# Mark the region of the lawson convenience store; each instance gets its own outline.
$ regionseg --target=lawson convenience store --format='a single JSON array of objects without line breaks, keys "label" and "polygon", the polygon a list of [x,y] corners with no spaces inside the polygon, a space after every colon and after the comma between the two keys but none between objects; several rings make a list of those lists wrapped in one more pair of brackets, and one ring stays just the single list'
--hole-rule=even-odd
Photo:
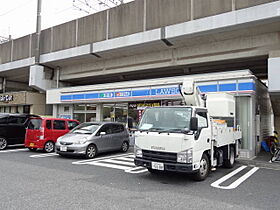
[{"label": "lawson convenience store", "polygon": [[267,87],[255,78],[256,77],[248,70],[230,72],[203,74],[155,79],[133,81],[104,84],[61,88],[47,91],[47,104],[53,104],[53,117],[59,117],[76,119],[81,122],[98,121],[116,121],[124,123],[130,128],[135,127],[141,118],[143,111],[145,107],[160,106],[179,106],[183,104],[178,85],[183,82],[184,78],[191,78],[195,80],[202,93],[217,92],[228,92],[236,96],[236,119],[235,124],[241,125],[243,133],[242,150],[242,156],[249,158],[257,154],[260,150],[260,143],[262,138],[267,135],[271,134],[273,127],[273,115]]}]

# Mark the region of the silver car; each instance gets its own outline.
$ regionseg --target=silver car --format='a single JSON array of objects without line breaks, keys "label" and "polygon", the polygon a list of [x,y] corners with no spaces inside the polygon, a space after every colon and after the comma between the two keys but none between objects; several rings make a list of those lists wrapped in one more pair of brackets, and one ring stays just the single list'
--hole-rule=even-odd
[{"label": "silver car", "polygon": [[98,153],[116,150],[120,150],[125,153],[129,147],[129,135],[127,130],[122,123],[106,122],[96,123],[86,122],[88,123],[83,123],[78,126],[67,134],[59,138],[56,143],[56,151],[60,156],[67,155],[83,155],[87,158],[94,158]]}]

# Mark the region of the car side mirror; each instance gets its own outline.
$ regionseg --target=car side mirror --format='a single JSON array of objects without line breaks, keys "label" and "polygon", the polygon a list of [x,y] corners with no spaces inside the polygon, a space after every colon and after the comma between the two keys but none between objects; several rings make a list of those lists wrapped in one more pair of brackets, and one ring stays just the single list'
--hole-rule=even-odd
[{"label": "car side mirror", "polygon": [[100,132],[100,136],[102,136],[106,135],[106,132]]},{"label": "car side mirror", "polygon": [[195,131],[199,130],[198,129],[198,118],[196,117],[192,117],[190,121],[190,130]]}]

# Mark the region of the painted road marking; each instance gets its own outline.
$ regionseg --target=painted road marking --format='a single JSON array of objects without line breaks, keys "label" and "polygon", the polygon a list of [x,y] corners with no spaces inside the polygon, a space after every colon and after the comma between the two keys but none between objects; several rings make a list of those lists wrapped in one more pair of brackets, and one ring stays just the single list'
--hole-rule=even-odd
[{"label": "painted road marking", "polygon": [[227,186],[220,186],[220,184],[221,184],[227,180],[240,172],[246,168],[248,167],[246,166],[242,166],[238,168],[225,176],[219,179],[210,185],[213,187],[221,189],[234,189],[240,185],[243,182],[256,172],[259,168],[257,167],[252,168],[252,169],[242,176],[235,181],[231,184]]},{"label": "painted road marking", "polygon": [[0,151],[0,153],[6,153],[15,152],[26,151],[29,149],[25,148],[20,148],[22,149],[16,149],[8,150],[4,150]]},{"label": "painted road marking", "polygon": [[59,154],[55,153],[48,153],[46,154],[32,155],[28,157],[32,158],[42,158],[47,157],[56,156]]},{"label": "painted road marking", "polygon": [[129,154],[121,155],[115,155],[107,157],[100,158],[89,160],[87,160],[72,162],[72,164],[79,165],[92,165],[116,169],[123,170],[127,173],[137,174],[147,172],[147,169],[143,167],[135,166],[134,161],[134,157],[135,157],[133,153],[127,153]]}]

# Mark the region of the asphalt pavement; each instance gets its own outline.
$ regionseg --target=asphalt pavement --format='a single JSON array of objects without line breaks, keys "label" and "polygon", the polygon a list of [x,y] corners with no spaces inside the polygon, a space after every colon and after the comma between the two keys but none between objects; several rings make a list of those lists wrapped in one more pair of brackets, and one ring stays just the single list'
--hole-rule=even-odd
[{"label": "asphalt pavement", "polygon": [[62,209],[159,209],[265,209],[280,209],[279,193],[280,187],[279,177],[280,170],[237,163],[233,169],[220,168],[212,172],[204,182],[194,182],[190,176],[183,174],[165,173],[151,174],[144,169],[133,166],[133,154],[131,150],[126,153],[110,153],[98,155],[97,159],[89,160],[82,158],[63,158],[55,154],[48,154],[40,152],[31,152],[23,148],[15,148],[0,152],[0,178],[1,182],[0,195],[0,209]]}]

